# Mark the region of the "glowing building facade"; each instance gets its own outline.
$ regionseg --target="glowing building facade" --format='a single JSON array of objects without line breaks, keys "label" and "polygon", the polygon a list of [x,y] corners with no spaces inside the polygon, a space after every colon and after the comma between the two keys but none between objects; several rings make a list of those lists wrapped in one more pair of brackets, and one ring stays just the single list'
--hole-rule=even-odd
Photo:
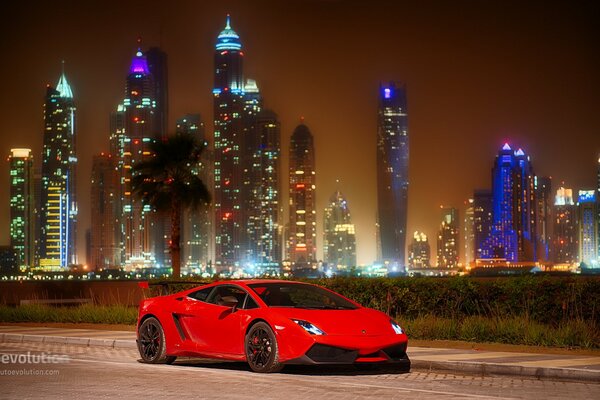
[{"label": "glowing building facade", "polygon": [[251,269],[254,274],[262,274],[272,272],[279,272],[279,267],[281,260],[280,215],[280,177],[281,173],[280,124],[276,114],[269,110],[262,109],[255,113],[249,111],[245,112],[244,189],[244,217],[246,238],[245,251],[245,262]]},{"label": "glowing building facade", "polygon": [[511,262],[537,260],[536,214],[535,193],[535,177],[528,155],[527,157],[521,148],[514,152],[509,145],[505,144],[500,151],[497,157],[492,171],[493,213],[492,232],[484,244],[483,258],[505,259]]},{"label": "glowing building facade", "polygon": [[93,157],[91,180],[91,218],[89,267],[93,270],[100,270],[120,267],[122,254],[117,214],[121,211],[118,208],[119,182],[114,159],[111,154],[102,153]]},{"label": "glowing building facade", "polygon": [[558,264],[573,264],[578,262],[578,246],[579,236],[577,218],[577,207],[573,200],[572,189],[562,187],[557,190],[555,198],[553,214],[553,261]]},{"label": "glowing building facade", "polygon": [[301,123],[295,129],[291,137],[289,159],[289,230],[288,251],[289,259],[294,268],[300,269],[309,267],[316,263],[316,184],[315,153],[313,137],[309,129],[305,124]]},{"label": "glowing building facade", "polygon": [[32,267],[35,263],[35,217],[33,156],[30,149],[17,148],[11,149],[11,153],[8,159],[10,171],[10,245],[15,252],[17,257],[18,266]]},{"label": "glowing building facade", "polygon": [[132,60],[126,81],[125,100],[118,106],[117,111],[112,117],[111,147],[116,153],[115,157],[119,178],[119,212],[120,240],[124,251],[122,263],[127,270],[162,266],[157,262],[156,253],[162,254],[162,242],[157,246],[156,229],[153,229],[156,222],[162,223],[162,218],[157,218],[149,205],[144,205],[140,199],[133,194],[132,185],[132,167],[142,161],[148,160],[152,156],[150,145],[156,138],[161,136],[156,119],[155,84],[146,57],[139,47]]},{"label": "glowing building facade", "polygon": [[598,205],[596,195],[596,190],[580,190],[578,193],[578,201],[577,206],[578,210],[579,234],[579,261],[588,268],[600,268],[598,257],[599,240],[598,235]]},{"label": "glowing building facade", "polygon": [[239,36],[231,27],[229,15],[227,18],[225,29],[219,34],[215,48],[214,64],[215,70],[213,91],[214,123],[214,188],[215,248],[215,266],[217,272],[227,271],[239,266],[243,253],[243,222],[242,207],[243,175],[242,163],[243,129],[242,117],[245,105],[244,101],[243,54]]},{"label": "glowing building facade", "polygon": [[550,261],[551,257],[550,253],[552,240],[552,206],[553,202],[552,183],[551,177],[535,177],[535,201],[536,225],[537,251],[537,260],[545,262]]},{"label": "glowing building facade", "polygon": [[[212,206],[194,210],[185,210],[183,214],[182,235],[182,259],[188,271],[206,271],[212,259],[211,250],[214,246],[212,227]],[[200,162],[194,169],[194,173],[200,176],[200,177],[207,187],[212,187],[212,171],[213,165],[212,152],[206,139],[205,132],[205,127],[200,114],[187,114],[176,121],[176,133],[181,134],[187,134],[195,137],[199,143],[204,144],[204,149],[202,153]]]},{"label": "glowing building facade", "polygon": [[392,83],[380,86],[378,115],[377,150],[377,194],[379,237],[381,245],[381,255],[383,260],[403,267],[405,262],[408,192],[409,142],[406,90],[404,86],[397,87]]},{"label": "glowing building facade", "polygon": [[440,229],[439,230],[437,240],[437,268],[456,268],[458,264],[459,232],[458,210],[455,208],[442,208]]},{"label": "glowing building facade", "polygon": [[42,159],[40,238],[40,267],[44,270],[59,270],[77,262],[76,247],[76,231],[78,210],[76,196],[76,127],[75,116],[76,110],[73,99],[73,93],[63,72],[55,88],[47,87],[44,109],[44,127]]},{"label": "glowing building facade", "polygon": [[352,222],[350,212],[347,201],[339,190],[336,190],[330,199],[324,213],[323,255],[323,261],[327,263],[330,268],[334,268],[338,270],[342,270],[357,266],[356,259],[356,239],[355,226]]},{"label": "glowing building facade", "polygon": [[474,242],[475,250],[475,259],[481,259],[492,258],[491,252],[488,246],[486,246],[486,242],[491,235],[493,219],[492,215],[493,211],[493,195],[491,191],[486,189],[482,189],[474,191],[473,206]]},{"label": "glowing building facade", "polygon": [[465,212],[463,222],[463,255],[464,265],[468,266],[472,262],[476,259],[475,234],[475,212],[474,199],[468,199],[465,204],[466,204]]},{"label": "glowing building facade", "polygon": [[409,268],[415,269],[428,268],[430,267],[431,248],[430,247],[427,236],[422,232],[416,231],[413,236],[413,241],[408,247],[408,262]]}]

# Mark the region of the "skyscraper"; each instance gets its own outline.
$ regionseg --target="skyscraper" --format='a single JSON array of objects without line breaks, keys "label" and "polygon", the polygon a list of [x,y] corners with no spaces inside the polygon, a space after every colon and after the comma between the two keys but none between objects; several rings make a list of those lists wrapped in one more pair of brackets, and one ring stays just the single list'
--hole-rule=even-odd
[{"label": "skyscraper", "polygon": [[578,248],[579,234],[577,220],[577,207],[573,201],[572,190],[562,187],[557,190],[555,198],[553,216],[554,214],[553,241],[553,259],[556,264],[573,264],[578,262]]},{"label": "skyscraper", "polygon": [[475,212],[474,199],[469,199],[466,201],[465,216],[463,222],[464,223],[463,232],[463,239],[464,243],[463,247],[464,257],[463,256],[465,266],[469,266],[470,263],[474,261],[476,257],[475,236]]},{"label": "skyscraper", "polygon": [[409,144],[406,90],[405,86],[397,87],[393,82],[387,85],[380,85],[378,116],[377,159],[377,195],[379,236],[381,244],[381,252],[383,260],[403,266],[405,261],[408,190]]},{"label": "skyscraper", "polygon": [[313,137],[309,129],[305,124],[301,123],[295,129],[291,137],[289,159],[289,252],[290,260],[296,268],[306,268],[316,262],[316,184],[315,153]]},{"label": "skyscraper", "polygon": [[63,72],[55,89],[48,85],[44,107],[44,118],[45,128],[43,138],[41,198],[40,266],[46,270],[58,270],[77,263],[76,244],[77,203],[76,198],[76,133],[75,114],[76,110],[73,99],[73,93]]},{"label": "skyscraper", "polygon": [[493,198],[492,191],[485,189],[481,189],[474,192],[473,205],[474,233],[475,259],[482,259],[493,258],[490,249],[486,244],[491,234],[493,219],[492,215],[493,211]]},{"label": "skyscraper", "polygon": [[552,190],[551,177],[535,177],[535,211],[537,220],[536,221],[536,236],[538,241],[537,248],[537,259],[540,261],[550,261],[550,253],[552,238],[552,217],[551,213],[552,209]]},{"label": "skyscraper", "polygon": [[578,194],[578,201],[577,205],[578,211],[579,233],[579,261],[584,264],[588,268],[600,268],[598,257],[599,238],[598,237],[598,206],[596,196],[596,190],[580,190]]},{"label": "skyscraper", "polygon": [[324,214],[323,259],[331,268],[346,269],[356,266],[356,241],[355,226],[352,222],[350,212],[347,201],[339,190],[336,190],[330,199]]},{"label": "skyscraper", "polygon": [[114,160],[111,154],[102,153],[93,157],[91,181],[91,219],[90,242],[90,256],[88,262],[92,270],[97,270],[120,267],[121,261],[121,247],[119,231],[117,220],[119,191],[118,177]]},{"label": "skyscraper", "polygon": [[[111,149],[116,149],[118,154],[116,158],[120,181],[119,218],[121,239],[123,243],[124,252],[123,261],[125,268],[129,270],[140,268],[153,267],[157,265],[156,254],[156,229],[153,234],[153,224],[160,219],[155,217],[153,211],[149,205],[144,205],[141,200],[132,193],[132,169],[134,165],[151,157],[150,145],[161,133],[156,131],[156,105],[154,80],[142,49],[139,47],[132,60],[126,80],[125,98],[112,116]],[[163,247],[161,242],[159,249]]]},{"label": "skyscraper", "polygon": [[214,99],[214,199],[215,227],[215,265],[218,273],[238,266],[243,252],[243,214],[242,205],[243,175],[242,164],[243,128],[242,117],[244,110],[244,98],[243,57],[242,46],[238,35],[231,27],[230,18],[228,14],[225,28],[218,36],[215,48],[214,65],[215,69],[213,95]]},{"label": "skyscraper", "polygon": [[[213,257],[211,251],[214,245],[212,227],[212,206],[208,206],[197,210],[185,210],[183,214],[182,249],[183,256],[182,259],[185,265],[189,269],[195,269],[200,268],[205,271]],[[199,165],[194,169],[194,173],[198,174],[207,187],[212,187],[212,174],[213,162],[212,151],[209,147],[205,134],[205,128],[200,114],[188,114],[177,120],[176,125],[176,133],[192,135],[204,146]]]},{"label": "skyscraper", "polygon": [[408,262],[409,268],[417,269],[426,268],[430,268],[430,259],[431,251],[427,236],[422,232],[416,231],[413,236],[413,240],[408,249]]},{"label": "skyscraper", "polygon": [[534,173],[528,156],[520,149],[513,151],[507,142],[502,148],[496,158],[495,164],[492,170],[493,204],[493,221],[491,234],[484,244],[486,256],[483,258],[498,258],[510,261],[537,261],[537,255],[535,191]]},{"label": "skyscraper", "polygon": [[276,115],[273,111],[262,109],[256,115],[246,114],[245,132],[244,167],[244,218],[246,238],[245,251],[245,262],[255,268],[253,273],[279,272],[279,265],[281,261],[281,254],[280,223],[279,216],[281,204],[280,182],[281,168],[280,153],[280,124]]},{"label": "skyscraper", "polygon": [[441,207],[441,222],[437,240],[437,264],[438,268],[456,268],[458,265],[459,232],[458,211],[456,208],[447,208]]},{"label": "skyscraper", "polygon": [[20,148],[12,149],[9,157],[10,177],[10,245],[17,255],[18,265],[30,267],[34,265],[35,247],[34,178],[33,161],[33,157],[30,149]]}]

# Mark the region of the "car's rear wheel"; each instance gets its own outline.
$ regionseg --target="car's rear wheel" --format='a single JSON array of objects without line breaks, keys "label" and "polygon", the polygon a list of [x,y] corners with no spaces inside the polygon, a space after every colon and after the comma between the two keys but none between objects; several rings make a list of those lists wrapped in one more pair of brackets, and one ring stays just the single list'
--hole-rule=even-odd
[{"label": "car's rear wheel", "polygon": [[138,330],[138,349],[143,362],[157,364],[170,364],[175,361],[176,357],[166,355],[166,339],[164,331],[159,321],[153,317],[149,317],[141,324]]},{"label": "car's rear wheel", "polygon": [[267,373],[278,372],[283,368],[283,364],[279,363],[278,345],[275,335],[270,327],[267,323],[260,321],[253,325],[248,332],[245,339],[245,348],[247,360],[250,367],[254,372]]}]

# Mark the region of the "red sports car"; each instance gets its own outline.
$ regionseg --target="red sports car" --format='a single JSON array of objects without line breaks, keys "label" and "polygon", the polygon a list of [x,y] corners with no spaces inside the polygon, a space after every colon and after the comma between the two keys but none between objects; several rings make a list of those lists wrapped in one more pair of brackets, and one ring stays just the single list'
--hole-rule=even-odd
[{"label": "red sports car", "polygon": [[171,363],[178,357],[201,357],[228,360],[247,361],[252,370],[258,372],[277,372],[287,364],[364,364],[395,363],[404,371],[410,370],[410,361],[406,353],[408,339],[401,327],[385,313],[364,307],[334,292],[312,284],[288,281],[268,280],[240,280],[213,283],[170,295],[146,299],[140,305],[137,329],[137,342],[142,361],[149,363]]}]

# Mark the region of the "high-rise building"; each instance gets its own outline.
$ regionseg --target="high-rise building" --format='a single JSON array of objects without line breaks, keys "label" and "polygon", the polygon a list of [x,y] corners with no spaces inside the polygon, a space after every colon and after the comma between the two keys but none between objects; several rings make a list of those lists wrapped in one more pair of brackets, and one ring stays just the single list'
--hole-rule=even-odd
[{"label": "high-rise building", "polygon": [[413,236],[413,240],[408,249],[408,262],[409,268],[417,269],[426,268],[430,268],[430,259],[431,251],[427,236],[422,232],[416,231]]},{"label": "high-rise building", "polygon": [[437,264],[438,268],[455,268],[458,266],[459,230],[458,209],[454,208],[447,208],[441,207],[441,222],[437,240]]},{"label": "high-rise building", "polygon": [[573,201],[572,190],[562,187],[557,190],[555,198],[553,214],[554,218],[553,235],[553,259],[556,264],[573,264],[578,262],[578,247],[579,235],[577,219],[577,207]]},{"label": "high-rise building", "polygon": [[30,267],[34,265],[35,257],[35,221],[34,180],[33,157],[30,149],[20,148],[11,149],[11,153],[8,159],[10,171],[10,244],[16,253],[19,266],[23,266]]},{"label": "high-rise building", "polygon": [[44,127],[42,161],[40,243],[40,267],[45,270],[59,270],[77,262],[76,247],[76,227],[78,210],[76,196],[76,129],[75,114],[76,110],[73,99],[73,93],[63,72],[55,89],[48,85],[44,107]]},{"label": "high-rise building", "polygon": [[598,257],[599,238],[598,237],[598,206],[596,196],[596,190],[580,190],[578,194],[578,201],[577,205],[578,211],[579,235],[579,261],[588,268],[600,268]]},{"label": "high-rise building", "polygon": [[466,206],[465,211],[465,216],[463,222],[464,225],[463,230],[463,239],[464,243],[463,248],[464,255],[463,258],[465,267],[467,266],[476,259],[475,234],[475,212],[474,199],[469,199],[465,202]]},{"label": "high-rise building", "polygon": [[123,266],[129,270],[159,266],[163,266],[156,259],[163,257],[163,248],[162,239],[157,240],[157,232],[162,229],[155,229],[155,223],[162,224],[163,217],[157,217],[149,205],[145,205],[132,191],[132,168],[138,163],[152,158],[150,144],[162,134],[157,131],[155,85],[146,57],[139,46],[132,60],[126,80],[125,98],[111,118],[111,151],[117,151],[116,160],[120,186],[120,197],[118,204],[120,209],[118,213],[122,246],[124,250],[123,259]]},{"label": "high-rise building", "polygon": [[489,248],[486,244],[492,232],[493,215],[493,196],[492,191],[485,189],[481,189],[474,192],[473,205],[475,255],[475,259],[482,259],[493,258]]},{"label": "high-rise building", "polygon": [[[210,206],[195,210],[185,210],[183,214],[182,251],[183,256],[182,259],[187,269],[192,271],[198,269],[206,271],[213,256],[211,252],[214,245],[212,227],[212,206]],[[201,156],[200,163],[194,169],[194,173],[198,175],[208,188],[212,187],[212,170],[213,166],[212,149],[211,149],[205,135],[205,128],[200,114],[187,114],[176,121],[176,134],[187,134],[195,137],[198,142],[203,144],[204,148]]]},{"label": "high-rise building", "polygon": [[551,177],[537,177],[534,179],[535,183],[535,193],[536,231],[536,236],[538,241],[537,248],[537,259],[540,261],[551,261],[550,252],[552,240],[552,203],[552,192]]},{"label": "high-rise building", "polygon": [[384,261],[404,267],[405,259],[406,233],[407,221],[409,149],[408,122],[406,90],[405,86],[396,87],[393,82],[387,85],[380,85],[378,115],[377,150],[377,194],[379,237],[381,244],[381,254]]},{"label": "high-rise building", "polygon": [[352,222],[350,212],[347,201],[339,190],[337,190],[331,197],[324,213],[323,257],[323,261],[327,263],[330,268],[347,269],[352,267],[356,267],[356,241],[355,226]]},{"label": "high-rise building", "polygon": [[89,267],[94,270],[99,270],[120,267],[122,258],[119,228],[117,221],[118,207],[118,199],[120,195],[118,176],[114,159],[111,154],[102,153],[93,157],[91,181],[91,218]]},{"label": "high-rise building", "polygon": [[245,106],[244,95],[243,60],[244,56],[239,36],[231,27],[229,14],[224,29],[218,36],[215,48],[214,65],[215,69],[213,93],[214,105],[214,197],[215,231],[215,266],[218,273],[239,266],[243,253],[243,212],[242,208],[243,174],[242,166],[243,126],[242,118]]},{"label": "high-rise building", "polygon": [[165,137],[168,133],[168,78],[167,55],[163,50],[158,47],[151,47],[143,54],[145,55],[149,71],[152,76],[152,80],[155,104],[155,116],[154,121],[155,127],[152,129],[157,137]]},{"label": "high-rise building", "polygon": [[316,187],[315,152],[313,136],[306,124],[302,123],[295,128],[291,137],[289,159],[289,252],[290,260],[295,268],[305,268],[316,262]]},{"label": "high-rise building", "polygon": [[512,262],[521,261],[537,261],[537,255],[535,188],[534,174],[529,157],[520,149],[513,151],[507,142],[502,148],[496,158],[494,167],[492,171],[493,183],[493,221],[491,234],[484,244],[485,252],[489,256],[483,258],[505,259]]},{"label": "high-rise building", "polygon": [[254,268],[254,274],[263,274],[269,272],[278,272],[281,259],[280,218],[281,198],[280,187],[281,166],[280,124],[276,115],[273,111],[263,109],[254,115],[246,113],[244,163],[244,218],[246,238],[245,253],[245,262]]}]

